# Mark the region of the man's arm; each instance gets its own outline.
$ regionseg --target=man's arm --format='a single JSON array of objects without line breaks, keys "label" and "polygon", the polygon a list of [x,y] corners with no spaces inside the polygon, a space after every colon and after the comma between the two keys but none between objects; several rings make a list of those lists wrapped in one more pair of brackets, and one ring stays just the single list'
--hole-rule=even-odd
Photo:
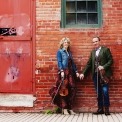
[{"label": "man's arm", "polygon": [[113,63],[113,60],[112,55],[109,48],[107,48],[106,51],[107,63],[106,62],[103,66],[105,70],[109,68]]}]

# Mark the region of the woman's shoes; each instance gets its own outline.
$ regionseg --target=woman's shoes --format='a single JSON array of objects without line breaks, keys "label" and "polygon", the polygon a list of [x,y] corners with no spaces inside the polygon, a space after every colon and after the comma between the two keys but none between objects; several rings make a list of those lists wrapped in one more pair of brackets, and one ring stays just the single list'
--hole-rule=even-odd
[{"label": "woman's shoes", "polygon": [[68,109],[63,109],[62,111],[64,112],[61,112],[65,115],[70,115],[68,111]]},{"label": "woman's shoes", "polygon": [[64,115],[75,115],[76,114],[73,110],[63,109],[62,112]]},{"label": "woman's shoes", "polygon": [[73,110],[69,110],[71,115],[75,115],[76,114]]}]

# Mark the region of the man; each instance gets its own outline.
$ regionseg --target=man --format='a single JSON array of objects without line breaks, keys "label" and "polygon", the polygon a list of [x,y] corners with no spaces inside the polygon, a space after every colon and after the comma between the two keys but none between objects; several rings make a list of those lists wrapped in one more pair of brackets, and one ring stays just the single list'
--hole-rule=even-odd
[{"label": "man", "polygon": [[[87,75],[88,71],[92,70],[90,71],[92,72],[92,76],[94,84],[97,94],[98,108],[97,112],[93,113],[94,114],[96,115],[101,114],[110,115],[109,108],[110,104],[109,97],[109,86],[108,81],[110,78],[112,74],[111,67],[111,66],[113,62],[112,56],[109,48],[105,47],[106,46],[101,46],[100,42],[100,38],[98,37],[94,37],[92,40],[94,47],[94,49],[92,51],[89,59],[86,66],[85,67],[82,74],[80,74],[80,79],[82,79]],[[103,72],[104,70],[104,74],[102,74]]]}]

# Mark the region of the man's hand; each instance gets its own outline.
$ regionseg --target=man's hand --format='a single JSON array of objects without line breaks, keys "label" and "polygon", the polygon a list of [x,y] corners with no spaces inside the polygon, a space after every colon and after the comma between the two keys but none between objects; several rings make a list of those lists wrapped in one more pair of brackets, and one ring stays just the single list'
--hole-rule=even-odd
[{"label": "man's hand", "polygon": [[80,79],[84,79],[84,74],[80,74]]},{"label": "man's hand", "polygon": [[105,68],[102,66],[98,66],[99,71],[100,70],[103,70]]}]

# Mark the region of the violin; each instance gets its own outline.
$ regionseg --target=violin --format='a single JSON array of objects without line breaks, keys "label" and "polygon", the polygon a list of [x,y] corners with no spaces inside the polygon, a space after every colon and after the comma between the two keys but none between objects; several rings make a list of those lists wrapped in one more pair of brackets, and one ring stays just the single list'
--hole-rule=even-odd
[{"label": "violin", "polygon": [[59,94],[62,96],[67,96],[68,94],[68,88],[66,87],[68,83],[68,80],[66,78],[65,81],[63,77],[61,82],[62,82],[59,92]]},{"label": "violin", "polygon": [[101,79],[104,83],[108,83],[109,82],[109,78],[105,75],[105,70],[103,69],[104,70],[100,70],[100,75]]}]

